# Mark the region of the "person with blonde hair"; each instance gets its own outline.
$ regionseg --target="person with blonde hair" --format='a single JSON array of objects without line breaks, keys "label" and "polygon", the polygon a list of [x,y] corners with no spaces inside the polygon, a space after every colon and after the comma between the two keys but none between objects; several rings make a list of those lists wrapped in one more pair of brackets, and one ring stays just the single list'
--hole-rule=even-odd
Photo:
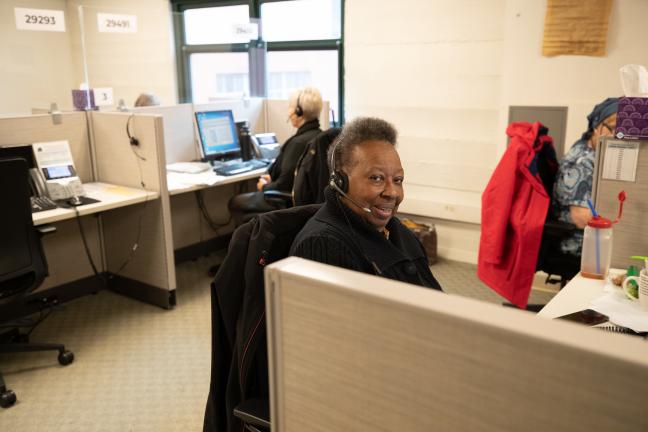
[{"label": "person with blonde hair", "polygon": [[289,98],[288,111],[288,120],[297,130],[295,134],[284,143],[275,161],[268,169],[268,174],[262,175],[257,182],[257,192],[241,194],[234,197],[230,200],[228,207],[237,224],[241,224],[257,214],[278,209],[281,204],[276,201],[266,201],[264,197],[264,191],[273,190],[291,193],[293,186],[295,168],[309,141],[321,132],[319,118],[322,108],[322,98],[319,90],[313,87],[306,87],[293,93]]}]

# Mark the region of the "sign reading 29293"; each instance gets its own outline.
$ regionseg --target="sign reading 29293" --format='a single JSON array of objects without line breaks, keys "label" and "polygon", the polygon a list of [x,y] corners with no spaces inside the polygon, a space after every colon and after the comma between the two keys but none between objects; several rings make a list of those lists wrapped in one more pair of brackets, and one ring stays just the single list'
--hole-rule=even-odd
[{"label": "sign reading 29293", "polygon": [[36,9],[20,8],[16,7],[15,9],[16,28],[19,30],[44,31],[65,32],[65,18],[63,10]]}]

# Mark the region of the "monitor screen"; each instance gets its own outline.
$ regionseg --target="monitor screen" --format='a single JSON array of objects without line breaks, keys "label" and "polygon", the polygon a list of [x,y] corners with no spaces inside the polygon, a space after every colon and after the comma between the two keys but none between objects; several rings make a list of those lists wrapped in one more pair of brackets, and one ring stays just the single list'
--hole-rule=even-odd
[{"label": "monitor screen", "polygon": [[26,160],[29,168],[35,168],[36,166],[33,150],[31,145],[19,145],[21,146],[0,147],[0,159],[11,158],[21,158]]},{"label": "monitor screen", "polygon": [[215,159],[240,153],[240,147],[238,139],[237,131],[232,112],[231,110],[224,110],[222,111],[208,111],[195,113],[197,128],[204,158],[207,159]]}]

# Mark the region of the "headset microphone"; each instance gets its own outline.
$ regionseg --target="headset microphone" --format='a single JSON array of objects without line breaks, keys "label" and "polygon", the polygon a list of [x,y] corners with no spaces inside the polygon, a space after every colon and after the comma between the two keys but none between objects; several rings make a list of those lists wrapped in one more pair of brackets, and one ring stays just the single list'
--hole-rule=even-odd
[{"label": "headset microphone", "polygon": [[329,184],[334,189],[340,194],[346,198],[362,210],[367,213],[371,214],[372,210],[368,207],[363,206],[358,202],[354,199],[352,198],[346,193],[336,184],[334,180],[331,180]]}]

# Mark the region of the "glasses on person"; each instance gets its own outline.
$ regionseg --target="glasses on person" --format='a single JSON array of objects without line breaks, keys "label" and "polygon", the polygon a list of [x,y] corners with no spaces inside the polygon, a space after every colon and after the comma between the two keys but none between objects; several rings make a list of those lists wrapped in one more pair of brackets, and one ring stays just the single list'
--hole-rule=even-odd
[{"label": "glasses on person", "polygon": [[613,126],[608,125],[606,122],[601,122],[602,126],[608,130],[610,134],[614,135],[613,134],[614,130],[613,131]]}]

